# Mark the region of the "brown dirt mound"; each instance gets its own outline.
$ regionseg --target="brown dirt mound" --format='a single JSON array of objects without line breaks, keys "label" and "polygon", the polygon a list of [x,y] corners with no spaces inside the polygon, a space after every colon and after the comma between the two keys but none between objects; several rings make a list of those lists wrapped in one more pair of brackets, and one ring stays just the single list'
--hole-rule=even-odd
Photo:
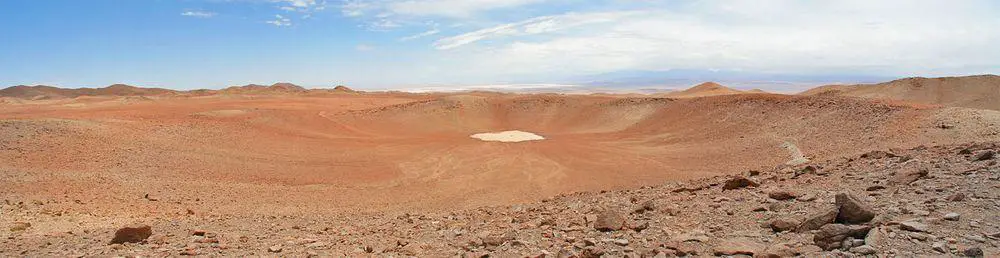
[{"label": "brown dirt mound", "polygon": [[985,109],[1000,110],[1000,76],[994,75],[979,75],[975,76],[930,78],[917,77],[901,79],[879,84],[845,85],[830,85],[818,87],[801,93],[799,95],[833,95],[880,99],[887,99],[939,105]]}]

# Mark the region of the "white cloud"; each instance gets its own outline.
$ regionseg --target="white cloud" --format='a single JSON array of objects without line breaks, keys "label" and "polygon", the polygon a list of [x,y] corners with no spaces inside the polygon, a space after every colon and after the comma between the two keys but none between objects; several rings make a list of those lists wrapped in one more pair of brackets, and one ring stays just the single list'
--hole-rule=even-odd
[{"label": "white cloud", "polygon": [[432,46],[443,51],[442,55],[463,57],[464,62],[456,62],[454,69],[470,76],[506,76],[500,74],[546,74],[561,75],[599,73],[633,69],[650,70],[675,69],[715,69],[766,72],[832,72],[857,71],[913,74],[969,70],[1000,67],[1000,51],[994,50],[1000,43],[1000,19],[995,15],[999,8],[991,1],[909,1],[897,0],[871,1],[851,0],[818,2],[786,0],[755,1],[730,0],[694,2],[677,6],[633,12],[608,11],[545,16],[485,28],[437,40]]},{"label": "white cloud", "polygon": [[367,2],[359,0],[345,0],[341,7],[341,11],[344,16],[352,17],[356,17],[364,15],[371,6],[372,5]]},{"label": "white cloud", "polygon": [[444,50],[458,47],[488,38],[494,38],[507,36],[528,35],[546,33],[569,29],[580,26],[598,23],[607,23],[616,21],[633,15],[644,14],[641,12],[604,12],[600,13],[572,13],[554,16],[545,16],[533,18],[519,22],[505,24],[459,35],[440,39],[434,43],[435,48]]},{"label": "white cloud", "polygon": [[355,47],[355,50],[365,52],[375,50],[375,47],[367,44],[360,44]]},{"label": "white cloud", "polygon": [[434,28],[430,30],[416,34],[400,38],[399,40],[402,41],[408,41],[417,39],[434,35],[440,33],[439,29]]},{"label": "white cloud", "polygon": [[279,4],[278,8],[285,11],[293,11],[306,13],[325,10],[326,5],[326,1],[308,0],[269,0]]},{"label": "white cloud", "polygon": [[213,12],[197,11],[186,11],[180,14],[183,16],[186,16],[202,18],[209,18],[213,17],[217,15],[218,14]]},{"label": "white cloud", "polygon": [[389,3],[384,8],[394,13],[406,15],[431,16],[464,17],[468,17],[484,11],[491,10],[509,8],[536,3],[543,2],[543,0],[408,0],[404,1],[397,1]]},{"label": "white cloud", "polygon": [[[340,6],[341,14],[347,17],[353,17],[367,23],[366,27],[376,30],[382,30],[409,25],[422,23],[428,19],[438,18],[453,19],[474,19],[479,15],[489,11],[504,10],[509,10],[517,7],[547,1],[545,0],[366,0],[343,0]],[[399,25],[390,27],[382,26],[386,24]]]},{"label": "white cloud", "polygon": [[266,23],[271,24],[278,27],[282,27],[291,26],[292,24],[290,19],[282,16],[283,15],[275,15],[275,20],[266,21]]}]

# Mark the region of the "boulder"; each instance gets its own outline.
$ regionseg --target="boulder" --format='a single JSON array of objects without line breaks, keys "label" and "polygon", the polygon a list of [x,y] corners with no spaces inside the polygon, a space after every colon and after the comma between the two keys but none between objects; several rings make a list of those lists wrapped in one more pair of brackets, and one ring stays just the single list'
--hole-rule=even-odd
[{"label": "boulder", "polygon": [[835,222],[837,218],[839,210],[835,207],[830,207],[814,213],[810,214],[795,230],[797,232],[804,232],[818,229],[825,225]]},{"label": "boulder", "polygon": [[850,224],[858,224],[867,222],[872,220],[876,216],[874,209],[872,208],[855,197],[847,193],[840,193],[835,196],[836,205],[839,207],[839,212],[836,221],[838,222]]},{"label": "boulder", "polygon": [[794,229],[802,223],[800,220],[792,218],[775,218],[768,222],[768,225],[773,231],[778,232],[789,231]]},{"label": "boulder", "polygon": [[114,237],[110,242],[110,244],[132,243],[136,243],[144,241],[152,235],[151,227],[147,225],[133,225],[120,228],[115,232]]},{"label": "boulder", "polygon": [[626,219],[624,215],[619,212],[612,209],[607,209],[596,217],[593,226],[596,230],[603,231],[613,231],[622,229],[624,227]]}]

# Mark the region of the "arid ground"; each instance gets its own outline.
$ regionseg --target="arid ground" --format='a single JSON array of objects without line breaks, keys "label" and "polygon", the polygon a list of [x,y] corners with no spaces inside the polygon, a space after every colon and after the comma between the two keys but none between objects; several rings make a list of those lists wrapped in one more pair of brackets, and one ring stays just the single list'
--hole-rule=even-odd
[{"label": "arid ground", "polygon": [[[923,161],[951,164],[952,148],[1000,141],[1000,111],[892,99],[874,100],[828,94],[789,95],[721,90],[716,87],[707,92],[685,92],[672,96],[509,94],[481,92],[424,94],[339,91],[319,92],[267,92],[265,88],[192,94],[93,94],[57,97],[4,97],[0,105],[0,226],[0,256],[224,255],[337,256],[441,256],[493,254],[503,256],[569,255],[594,256],[593,246],[603,246],[598,256],[712,255],[721,247],[725,229],[706,224],[671,224],[657,220],[641,239],[602,229],[590,217],[613,208],[627,210],[651,200],[659,207],[696,207],[695,203],[739,203],[721,216],[737,216],[732,227],[770,232],[756,223],[777,216],[801,216],[834,199],[835,192],[853,190],[867,202],[907,206],[883,199],[892,194],[864,194],[871,181],[854,185],[847,170],[798,178],[806,166],[834,167],[835,161],[878,151],[893,153],[892,162],[859,170],[882,173],[907,152],[928,156]],[[395,234],[402,226],[381,221],[412,220],[415,213],[463,217],[466,227],[480,225],[468,216],[486,216],[480,223],[517,216],[491,212],[460,215],[490,209],[541,216],[564,213],[544,209],[557,196],[575,196],[588,204],[573,206],[564,200],[556,203],[580,210],[562,220],[463,233],[434,224],[415,226],[457,238],[425,238]],[[747,174],[749,170],[771,179],[751,179],[766,185],[741,192],[690,193],[693,198],[651,194],[615,199],[606,195],[628,193],[631,188],[677,195],[674,185]],[[978,219],[981,231],[997,230],[997,199],[996,162],[981,168],[983,180],[955,186],[982,189],[986,194],[971,197],[987,207],[984,214],[961,216]],[[756,201],[780,186],[814,194],[799,208],[756,212]],[[950,242],[941,234],[920,247],[881,247],[870,254],[921,255],[963,254],[965,247],[934,253],[936,242],[945,241],[956,247],[967,240]],[[134,224],[152,225],[152,237],[133,243],[108,245],[118,228]],[[545,139],[519,142],[489,142],[470,137],[475,134],[514,130],[534,133]],[[805,232],[788,245],[801,254],[824,252],[803,247],[819,245],[807,237],[818,232]],[[586,235],[569,238],[548,232],[516,233],[548,227],[560,230],[575,226]],[[666,241],[696,231],[710,239],[680,239],[681,244],[696,243],[696,247],[666,247]],[[997,239],[970,242],[996,255]],[[912,181],[892,189],[936,191],[911,185]],[[947,166],[931,169],[951,176],[961,176]],[[840,254],[867,254],[867,250],[844,249]],[[965,156],[992,150],[979,146]],[[897,226],[888,220],[869,227]],[[655,216],[677,216],[660,208]],[[880,212],[891,214],[888,206],[875,205]],[[827,182],[853,185],[835,188]],[[547,233],[546,242],[534,241]],[[524,211],[524,205],[542,208]]]}]

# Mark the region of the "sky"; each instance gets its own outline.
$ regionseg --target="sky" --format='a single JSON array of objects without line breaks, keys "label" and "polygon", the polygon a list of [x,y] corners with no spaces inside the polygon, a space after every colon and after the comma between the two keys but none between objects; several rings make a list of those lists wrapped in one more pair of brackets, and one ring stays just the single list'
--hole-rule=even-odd
[{"label": "sky", "polygon": [[344,85],[365,89],[442,89],[499,85],[537,85],[541,87],[584,84],[656,86],[658,81],[722,80],[737,83],[847,82],[916,76],[926,77],[1000,73],[1000,1],[856,0],[821,1],[755,0],[277,0],[0,0],[0,86],[41,84],[68,87],[99,87],[116,83],[178,89],[215,88],[253,83],[290,82],[309,87]]}]

